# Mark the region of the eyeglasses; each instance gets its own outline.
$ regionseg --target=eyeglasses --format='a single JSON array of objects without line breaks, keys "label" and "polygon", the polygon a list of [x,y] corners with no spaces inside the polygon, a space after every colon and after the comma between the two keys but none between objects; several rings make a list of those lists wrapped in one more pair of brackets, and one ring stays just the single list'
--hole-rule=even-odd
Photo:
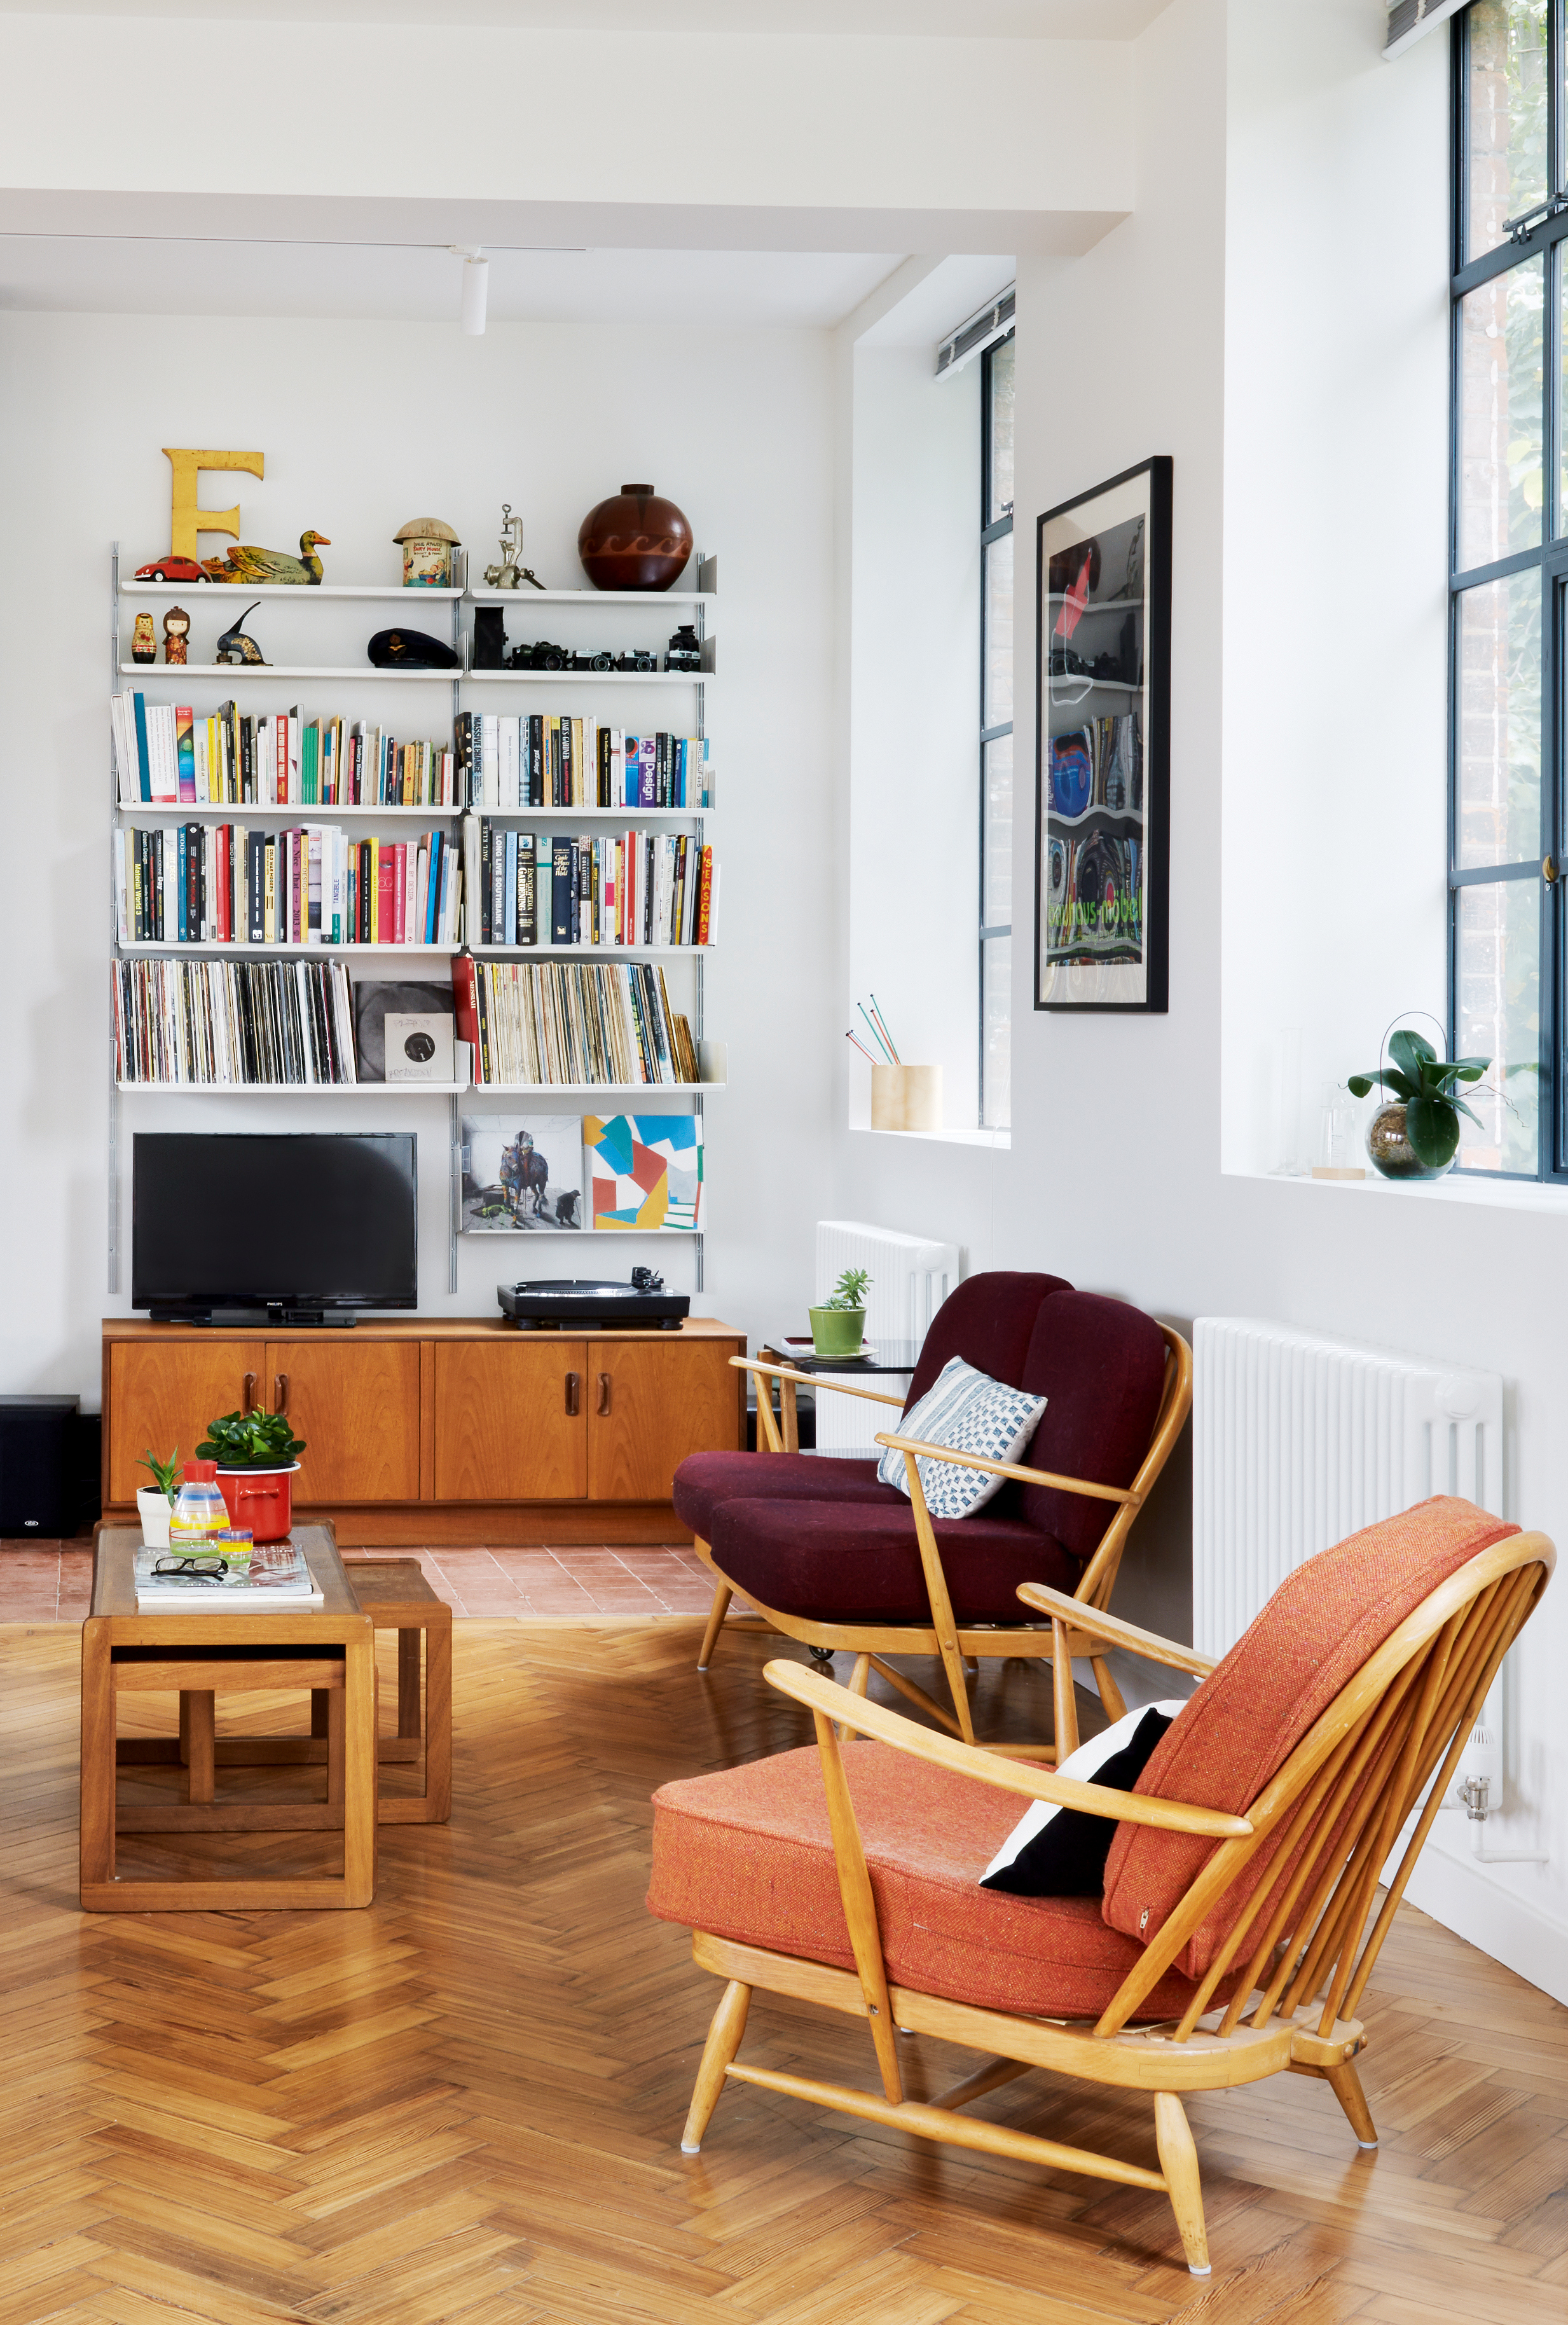
[{"label": "eyeglasses", "polygon": [[152,1569],[154,1576],[171,1576],[222,1579],[228,1571],[227,1562],[223,1558],[202,1559],[192,1556],[159,1559]]}]

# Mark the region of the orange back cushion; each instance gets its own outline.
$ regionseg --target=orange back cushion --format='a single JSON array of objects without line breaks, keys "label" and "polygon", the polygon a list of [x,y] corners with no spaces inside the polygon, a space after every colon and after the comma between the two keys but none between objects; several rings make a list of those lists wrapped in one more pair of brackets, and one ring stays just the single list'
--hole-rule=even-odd
[{"label": "orange back cushion", "polygon": [[[1198,1689],[1159,1744],[1136,1784],[1139,1791],[1242,1815],[1341,1690],[1415,1607],[1454,1570],[1480,1551],[1520,1530],[1457,1497],[1438,1496],[1363,1530],[1304,1563],[1282,1583],[1248,1630]],[[1197,1837],[1121,1824],[1109,1855],[1102,1913],[1109,1926],[1148,1942],[1157,1935],[1218,1844]],[[1183,1974],[1199,1979],[1269,1869],[1273,1848],[1264,1845],[1176,1959]]]}]

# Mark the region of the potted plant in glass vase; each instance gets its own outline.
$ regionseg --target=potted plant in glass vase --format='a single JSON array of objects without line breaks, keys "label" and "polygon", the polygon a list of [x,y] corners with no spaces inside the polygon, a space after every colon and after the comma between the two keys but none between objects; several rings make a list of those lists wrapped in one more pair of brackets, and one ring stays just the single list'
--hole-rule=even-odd
[{"label": "potted plant in glass vase", "polygon": [[1395,1065],[1349,1077],[1348,1088],[1356,1098],[1365,1098],[1376,1084],[1393,1095],[1374,1115],[1367,1132],[1367,1152],[1377,1171],[1390,1179],[1429,1181],[1444,1174],[1453,1164],[1460,1145],[1462,1115],[1480,1125],[1480,1118],[1458,1091],[1458,1084],[1476,1084],[1492,1061],[1486,1058],[1470,1058],[1443,1061],[1425,1039],[1403,1029],[1394,1033],[1388,1046]]},{"label": "potted plant in glass vase", "polygon": [[177,1446],[166,1460],[159,1460],[149,1447],[139,1465],[148,1468],[155,1481],[152,1487],[136,1489],[136,1505],[145,1547],[168,1551],[172,1505],[179,1487],[180,1453]]},{"label": "potted plant in glass vase", "polygon": [[864,1295],[871,1280],[867,1270],[845,1269],[826,1301],[808,1309],[815,1352],[818,1357],[856,1357],[862,1351],[865,1315]]},{"label": "potted plant in glass vase", "polygon": [[217,1463],[217,1482],[233,1526],[249,1529],[257,1544],[287,1539],[291,1525],[291,1477],[299,1468],[298,1455],[306,1450],[305,1441],[294,1437],[287,1415],[257,1410],[244,1414],[235,1412],[211,1421],[196,1458]]}]

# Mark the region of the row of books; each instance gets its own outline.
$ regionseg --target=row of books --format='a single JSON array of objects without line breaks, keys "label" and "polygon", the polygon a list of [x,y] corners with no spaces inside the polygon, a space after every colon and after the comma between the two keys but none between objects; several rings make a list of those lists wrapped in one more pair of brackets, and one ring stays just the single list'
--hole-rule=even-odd
[{"label": "row of books", "polygon": [[711,846],[699,848],[693,835],[638,832],[575,837],[517,830],[483,819],[465,824],[471,852],[467,893],[477,901],[478,933],[468,938],[484,945],[707,945],[715,941],[718,873]]},{"label": "row of books", "polygon": [[400,742],[379,727],[330,718],[302,722],[297,709],[258,718],[239,712],[231,699],[212,715],[197,719],[190,706],[148,703],[138,690],[111,697],[111,718],[119,798],[122,804],[397,805],[461,809],[461,775],[456,749],[436,742]]},{"label": "row of books", "polygon": [[456,947],[462,941],[464,872],[461,848],[452,837],[436,829],[405,840],[361,839],[333,825],[303,825],[280,830],[191,823],[157,828],[124,827],[112,836],[119,943],[205,943],[302,946],[346,943]]},{"label": "row of books", "polygon": [[698,1080],[696,1054],[687,1017],[671,1010],[662,968],[643,963],[489,963],[466,956],[453,963],[457,1033],[472,1045],[475,1085],[691,1085]]},{"label": "row of books", "polygon": [[580,806],[706,809],[712,805],[713,770],[708,739],[667,734],[632,735],[576,716],[463,714],[456,720],[457,748],[470,805],[504,811],[540,806]]},{"label": "row of books", "polygon": [[190,961],[137,959],[113,964],[117,1079],[125,1082],[170,1086],[350,1085],[357,1080],[347,966],[340,961],[239,962],[219,959]]}]

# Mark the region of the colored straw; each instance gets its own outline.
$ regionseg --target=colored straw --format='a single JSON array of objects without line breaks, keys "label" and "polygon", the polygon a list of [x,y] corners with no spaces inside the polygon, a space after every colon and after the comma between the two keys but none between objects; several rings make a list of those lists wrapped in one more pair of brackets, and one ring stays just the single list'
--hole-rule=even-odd
[{"label": "colored straw", "polygon": [[851,1031],[846,1033],[845,1038],[851,1042],[853,1045],[874,1065],[877,1061],[873,1056]]},{"label": "colored straw", "polygon": [[901,1063],[901,1060],[886,1028],[874,991],[871,996],[872,1009],[895,1063]]},{"label": "colored straw", "polygon": [[890,1063],[897,1062],[889,1045],[863,1005],[857,1002],[856,1006],[865,1022],[879,1047],[882,1049],[885,1057]]}]

